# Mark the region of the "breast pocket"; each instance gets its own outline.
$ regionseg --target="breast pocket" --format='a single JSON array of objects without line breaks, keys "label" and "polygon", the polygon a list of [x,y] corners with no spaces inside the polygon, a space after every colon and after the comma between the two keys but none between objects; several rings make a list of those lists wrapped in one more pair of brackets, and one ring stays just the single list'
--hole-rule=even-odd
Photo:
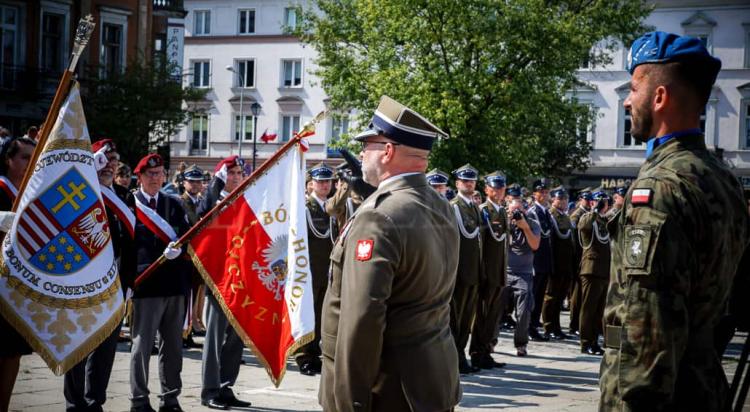
[{"label": "breast pocket", "polygon": [[341,290],[341,279],[343,267],[343,261],[344,249],[343,242],[339,241],[334,246],[330,255],[329,276],[329,290],[334,296],[339,297]]}]

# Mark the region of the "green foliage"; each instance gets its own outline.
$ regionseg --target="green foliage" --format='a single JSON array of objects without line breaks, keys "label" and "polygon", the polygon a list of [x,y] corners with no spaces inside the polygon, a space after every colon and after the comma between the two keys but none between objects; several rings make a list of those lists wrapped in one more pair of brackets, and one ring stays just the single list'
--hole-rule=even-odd
[{"label": "green foliage", "polygon": [[513,179],[524,179],[531,176],[562,176],[587,167],[590,147],[580,130],[586,130],[594,116],[587,107],[565,96],[577,83],[575,72],[586,58],[594,64],[606,63],[609,58],[607,52],[645,30],[640,22],[651,10],[642,0],[316,0],[314,6],[304,12],[303,22],[296,33],[318,50],[319,55],[315,72],[329,96],[333,109],[358,109],[360,124],[367,124],[381,95],[386,94],[415,109],[450,134],[451,138],[437,144],[431,156],[431,165],[449,171],[469,161],[483,172],[503,170]]},{"label": "green foliage", "polygon": [[173,64],[168,64],[161,55],[150,61],[138,59],[129,63],[125,72],[118,75],[100,76],[96,67],[92,69],[86,79],[81,82],[84,88],[83,102],[90,134],[93,140],[103,137],[112,138],[116,143],[123,162],[133,165],[146,153],[155,151],[157,147],[167,144],[169,137],[174,135],[189,120],[190,114],[183,102],[201,100],[205,95],[205,89],[184,88],[179,77],[173,75],[180,70]]}]

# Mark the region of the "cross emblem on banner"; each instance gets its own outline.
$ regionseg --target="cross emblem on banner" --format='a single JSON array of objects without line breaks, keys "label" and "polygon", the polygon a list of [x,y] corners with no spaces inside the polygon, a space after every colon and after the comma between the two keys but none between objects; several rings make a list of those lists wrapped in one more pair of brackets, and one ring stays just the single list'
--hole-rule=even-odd
[{"label": "cross emblem on banner", "polygon": [[76,212],[80,207],[76,202],[75,197],[78,197],[78,201],[83,201],[86,197],[82,192],[86,187],[86,183],[81,183],[78,185],[74,184],[74,182],[68,182],[68,187],[72,190],[69,192],[67,192],[63,185],[58,185],[56,189],[63,197],[52,209],[52,213],[57,213],[61,208],[67,204],[70,204]]}]

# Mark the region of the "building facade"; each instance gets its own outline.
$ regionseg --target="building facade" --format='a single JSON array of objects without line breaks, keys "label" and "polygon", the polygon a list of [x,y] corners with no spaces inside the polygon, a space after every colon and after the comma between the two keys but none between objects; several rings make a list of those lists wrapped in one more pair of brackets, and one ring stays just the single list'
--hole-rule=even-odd
[{"label": "building facade", "polygon": [[[701,119],[707,146],[725,161],[748,188],[750,183],[750,2],[743,0],[696,1],[688,0],[654,1],[655,10],[644,22],[658,30],[697,37],[703,40],[709,51],[722,61],[722,68]],[[628,48],[624,46],[612,55],[613,62],[603,67],[582,68],[577,75],[586,85],[570,93],[580,101],[591,106],[597,113],[596,121],[587,135],[594,147],[590,155],[591,165],[585,172],[572,177],[568,183],[574,187],[581,188],[586,186],[610,188],[629,184],[636,175],[645,157],[645,144],[640,144],[630,137],[630,115],[622,106],[629,92],[630,75],[626,70]]]},{"label": "building facade", "polygon": [[[273,0],[186,0],[185,5],[187,12],[185,32],[185,52],[182,69],[185,85],[207,89],[206,99],[187,103],[193,113],[191,122],[171,141],[171,156],[173,164],[182,161],[211,169],[222,158],[239,153],[251,170],[254,156],[256,165],[260,165],[294,135],[303,125],[325,109],[328,101],[326,95],[313,74],[316,54],[312,48],[301,43],[297,37],[287,34],[299,21],[299,8],[292,2]],[[348,115],[340,114],[328,118],[317,126],[316,133],[310,140],[311,146],[307,156],[308,164],[327,158],[326,141],[348,131]]]},{"label": "building facade", "polygon": [[93,72],[100,76],[123,72],[128,62],[138,57],[149,56],[160,48],[170,26],[181,26],[185,13],[182,7],[182,0],[0,0],[0,44],[2,48],[0,55],[0,126],[8,128],[13,136],[22,136],[29,126],[39,126],[45,118],[60,79],[69,62],[76,28],[81,17],[91,14],[94,19],[96,26],[88,45],[80,59],[77,68],[78,79],[84,79]]}]

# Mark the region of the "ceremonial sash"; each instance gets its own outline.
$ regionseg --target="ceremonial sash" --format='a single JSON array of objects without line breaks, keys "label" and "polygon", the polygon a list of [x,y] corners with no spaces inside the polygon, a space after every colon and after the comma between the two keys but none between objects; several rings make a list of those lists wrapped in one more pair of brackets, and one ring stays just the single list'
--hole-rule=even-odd
[{"label": "ceremonial sash", "polygon": [[17,195],[17,190],[10,180],[5,176],[0,176],[0,189],[4,191],[9,198],[14,202]]},{"label": "ceremonial sash", "polygon": [[131,237],[134,238],[134,229],[136,217],[123,201],[120,199],[114,191],[104,186],[101,186],[101,190],[106,206],[110,208],[125,225]]},{"label": "ceremonial sash", "polygon": [[177,240],[178,237],[174,230],[169,223],[156,213],[157,212],[141,202],[136,195],[135,199],[137,219],[143,223],[151,232],[161,239],[164,243],[168,244],[173,241]]}]

